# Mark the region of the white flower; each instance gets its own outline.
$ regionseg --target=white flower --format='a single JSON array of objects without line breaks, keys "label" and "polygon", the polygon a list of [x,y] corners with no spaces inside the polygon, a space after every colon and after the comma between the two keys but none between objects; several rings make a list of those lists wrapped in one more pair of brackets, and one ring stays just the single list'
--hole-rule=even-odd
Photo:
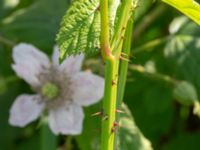
[{"label": "white flower", "polygon": [[93,104],[97,102],[102,98],[104,89],[104,82],[103,78],[88,72],[84,72],[80,71],[84,55],[71,56],[65,60],[63,62],[60,66],[58,62],[59,54],[58,48],[55,47],[51,63],[46,55],[31,45],[22,43],[14,47],[13,51],[13,55],[14,63],[12,66],[17,75],[22,78],[28,83],[30,84],[32,88],[37,94],[31,95],[27,94],[23,94],[17,97],[11,108],[10,112],[9,123],[14,126],[23,127],[35,120],[41,115],[44,110],[48,112],[48,119],[49,125],[54,134],[69,134],[73,135],[80,134],[82,130],[82,126],[84,115],[83,111],[82,106],[87,106]]}]

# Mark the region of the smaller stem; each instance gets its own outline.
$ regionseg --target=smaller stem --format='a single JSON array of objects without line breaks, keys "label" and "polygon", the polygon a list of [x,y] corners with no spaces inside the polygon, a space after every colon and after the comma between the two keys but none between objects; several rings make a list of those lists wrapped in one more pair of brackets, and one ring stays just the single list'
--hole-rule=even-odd
[{"label": "smaller stem", "polygon": [[[122,101],[124,93],[126,80],[127,73],[128,67],[128,61],[125,60],[121,60],[119,74],[118,90],[117,99],[117,108],[120,108]],[[128,58],[130,54],[131,45],[131,42],[133,26],[133,19],[130,19],[128,23],[125,35],[126,38],[123,45],[122,51]],[[117,121],[119,121],[119,119],[117,116]],[[134,14],[133,15],[134,17]]]},{"label": "smaller stem", "polygon": [[[128,66],[128,61],[125,61],[121,60],[120,65],[119,73],[119,77],[117,93],[117,100],[116,107],[117,109],[121,109],[121,106],[123,99],[125,88],[127,74]],[[125,40],[123,44],[122,51],[126,56],[128,56],[130,55],[131,43],[132,36],[134,13],[133,11],[132,16],[127,25],[127,26],[125,34],[126,39]],[[116,134],[118,134],[115,138],[115,146],[117,149],[118,144],[117,143],[119,139],[119,134],[120,130],[119,128],[116,132]],[[119,122],[120,118],[120,114],[118,112],[116,115],[116,122]]]},{"label": "smaller stem", "polygon": [[[119,18],[119,22],[117,24],[116,30],[111,41],[111,51],[113,51],[117,53],[116,56],[118,56],[121,51],[122,50],[118,48],[120,44],[123,39],[124,33],[125,33],[128,21],[129,20],[131,16],[131,12],[134,7],[135,7],[132,2],[132,0],[124,0],[126,1],[122,1],[121,7],[121,11],[122,11],[120,14]],[[118,53],[117,51],[118,49]]]},{"label": "smaller stem", "polygon": [[68,136],[66,140],[66,143],[65,144],[66,150],[72,150],[73,148],[72,143],[73,137],[69,136]]},{"label": "smaller stem", "polygon": [[135,48],[134,50],[134,54],[136,54],[146,51],[151,51],[151,48],[153,48],[162,44],[166,42],[170,37],[171,36],[167,36],[167,37],[157,39],[153,40],[152,40],[141,46]]},{"label": "smaller stem", "polygon": [[41,138],[41,150],[56,150],[57,146],[57,138],[50,130],[47,124],[48,123],[43,123],[40,130],[41,136],[40,134]]},{"label": "smaller stem", "polygon": [[150,78],[166,82],[172,85],[175,85],[178,81],[175,79],[167,75],[159,73],[154,73],[146,71],[144,67],[140,65],[130,65],[129,68],[133,71],[135,71],[147,76],[147,77],[151,77]]},{"label": "smaller stem", "polygon": [[[135,48],[134,50],[134,54],[137,54],[145,51],[146,52],[150,51],[149,52],[156,50],[154,47],[159,46],[166,43],[167,41],[172,39],[174,36],[175,35],[168,35],[168,36],[152,40],[146,43],[141,46]],[[190,35],[176,35],[176,37],[187,38],[189,39],[192,38]]]},{"label": "smaller stem", "polygon": [[14,42],[9,40],[2,36],[0,36],[0,43],[4,44],[10,47],[12,47],[16,44]]}]

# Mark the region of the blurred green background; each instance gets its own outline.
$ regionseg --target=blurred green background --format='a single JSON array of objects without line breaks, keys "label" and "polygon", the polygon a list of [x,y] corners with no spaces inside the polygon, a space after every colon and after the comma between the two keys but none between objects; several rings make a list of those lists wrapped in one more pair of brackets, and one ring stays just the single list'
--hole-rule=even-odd
[{"label": "blurred green background", "polygon": [[[131,111],[137,125],[146,138],[150,140],[155,150],[200,150],[200,118],[193,114],[193,105],[189,102],[189,105],[184,102],[186,96],[188,102],[192,96],[188,88],[180,87],[184,90],[184,94],[178,97],[174,93],[179,83],[186,82],[197,94],[196,100],[200,99],[200,27],[181,14],[176,10],[159,1],[147,0],[140,0],[136,12],[135,22],[128,75],[124,101]],[[22,80],[16,77],[15,73],[11,70],[12,58],[12,46],[17,43],[22,42],[31,43],[51,56],[52,48],[55,43],[55,38],[62,17],[70,4],[70,0],[0,0],[0,150],[25,150],[40,149],[41,140],[40,131],[37,121],[22,129],[8,126],[8,117],[10,107],[18,94],[25,93],[32,93],[30,87]],[[85,109],[86,117],[84,124],[84,130],[82,135],[75,137],[72,141],[75,150],[87,150],[92,149],[96,150],[96,139],[100,133],[100,120],[89,116],[100,109],[100,103]],[[95,73],[103,74],[103,66],[99,56],[86,59],[84,66],[86,68],[91,68]],[[65,144],[64,139],[67,137],[58,136],[60,150]]]}]

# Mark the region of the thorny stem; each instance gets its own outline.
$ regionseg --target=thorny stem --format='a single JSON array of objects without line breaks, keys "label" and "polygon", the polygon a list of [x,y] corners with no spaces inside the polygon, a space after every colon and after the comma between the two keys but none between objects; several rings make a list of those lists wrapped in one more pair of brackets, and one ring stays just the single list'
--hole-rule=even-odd
[{"label": "thorny stem", "polygon": [[101,40],[100,38],[101,46],[101,52],[106,64],[105,73],[105,88],[104,95],[103,108],[104,114],[107,119],[102,122],[102,127],[101,150],[113,150],[114,136],[114,134],[111,134],[112,122],[113,122],[115,118],[115,113],[112,111],[115,110],[116,94],[116,86],[113,86],[112,81],[113,79],[117,77],[118,70],[118,66],[115,65],[114,57],[113,56],[110,50],[109,33],[109,20],[108,15],[109,17],[108,10],[108,0],[100,0],[100,4],[101,22]]},{"label": "thorny stem", "polygon": [[101,25],[101,52],[104,59],[106,65],[105,70],[105,87],[104,96],[103,107],[104,117],[108,118],[102,121],[101,150],[113,150],[114,148],[114,142],[115,132],[113,132],[113,124],[115,121],[117,94],[118,80],[119,62],[120,56],[122,48],[123,40],[123,38],[127,24],[127,23],[130,18],[130,13],[133,5],[132,4],[132,0],[128,0],[122,1],[121,13],[119,17],[119,21],[114,35],[111,42],[111,46],[110,44],[109,37],[109,19],[108,0],[100,0]]},{"label": "thorny stem", "polygon": [[106,61],[105,76],[105,89],[103,106],[104,116],[108,116],[108,118],[106,120],[102,121],[102,136],[101,140],[102,143],[101,150],[113,150],[114,144],[114,136],[115,134],[111,132],[113,125],[114,120],[115,122],[115,111],[116,107],[117,89],[117,85],[114,83],[117,83],[118,73],[118,65],[117,61],[113,60],[108,60]]},{"label": "thorny stem", "polygon": [[113,51],[117,54],[115,55],[120,55],[121,51],[122,50],[118,48],[120,43],[123,39],[123,38],[127,38],[125,37],[124,36],[126,29],[126,28],[128,21],[131,17],[131,13],[134,8],[136,5],[136,4],[135,2],[133,6],[132,0],[125,0],[127,1],[122,1],[121,6],[121,14],[120,12],[119,20],[116,26],[117,29],[114,34],[111,41],[111,47],[112,51]]},{"label": "thorny stem", "polygon": [[109,34],[109,20],[108,15],[109,17],[108,10],[108,0],[100,0],[100,6],[101,22],[101,35],[100,39],[101,47],[101,52],[104,59],[112,59],[113,57],[113,56],[110,50]]},{"label": "thorny stem", "polygon": [[[117,109],[121,109],[121,105],[123,100],[124,93],[126,81],[128,66],[128,61],[122,61],[120,62],[119,77],[117,93],[117,100],[116,107]],[[122,51],[123,52],[125,56],[129,57],[130,53],[131,45],[132,34],[133,26],[133,21],[134,13],[133,11],[132,16],[127,25],[126,31],[125,34],[126,39],[125,40],[123,44]],[[115,149],[117,149],[119,137],[119,135],[115,138]],[[120,118],[120,114],[118,112],[116,115],[116,122],[119,122]],[[119,128],[116,130],[116,134],[119,134]]]},{"label": "thorny stem", "polygon": [[[115,107],[120,108],[121,106],[121,105],[124,93],[126,80],[127,73],[128,67],[128,61],[124,61],[122,60],[120,64],[119,75],[118,89],[117,94],[117,106]],[[133,23],[133,19],[130,19],[127,25],[125,36],[126,38],[123,44],[122,52],[123,52],[126,57],[129,57],[130,56],[131,42],[132,37]],[[117,121],[119,121],[119,115],[117,115],[118,117],[117,116]],[[134,16],[134,13],[131,15]]]}]

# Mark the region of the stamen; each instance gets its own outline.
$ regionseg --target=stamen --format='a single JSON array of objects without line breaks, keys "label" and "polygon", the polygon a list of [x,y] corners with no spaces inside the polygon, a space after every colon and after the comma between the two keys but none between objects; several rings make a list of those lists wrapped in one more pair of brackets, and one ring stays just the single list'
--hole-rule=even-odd
[{"label": "stamen", "polygon": [[49,100],[51,100],[57,97],[59,93],[59,88],[57,87],[58,86],[50,82],[46,82],[48,83],[44,84],[41,90],[43,96],[47,98]]}]

